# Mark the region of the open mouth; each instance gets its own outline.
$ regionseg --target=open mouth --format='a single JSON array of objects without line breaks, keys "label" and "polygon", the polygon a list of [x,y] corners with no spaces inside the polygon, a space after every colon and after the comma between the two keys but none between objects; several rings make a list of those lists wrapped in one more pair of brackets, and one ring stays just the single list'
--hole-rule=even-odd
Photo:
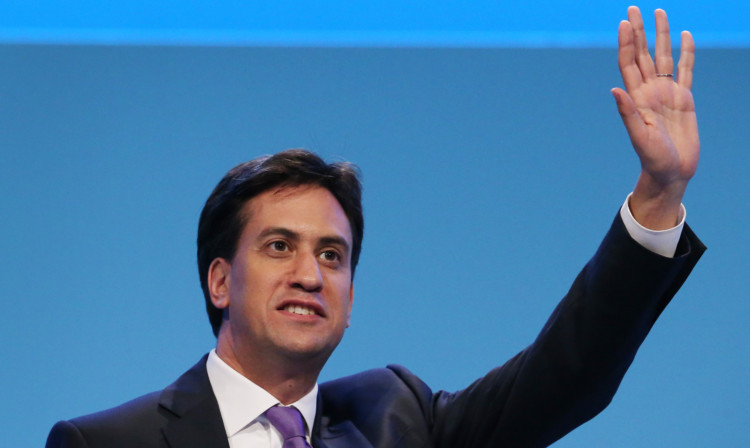
[{"label": "open mouth", "polygon": [[308,315],[313,315],[317,314],[314,309],[304,306],[292,304],[289,304],[282,308],[282,310],[293,314],[305,316]]}]

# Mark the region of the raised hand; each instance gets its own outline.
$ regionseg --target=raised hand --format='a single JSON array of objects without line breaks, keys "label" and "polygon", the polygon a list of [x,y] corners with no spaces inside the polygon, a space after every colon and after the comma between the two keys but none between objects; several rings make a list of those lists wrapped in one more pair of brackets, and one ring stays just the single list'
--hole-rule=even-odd
[{"label": "raised hand", "polygon": [[678,71],[675,78],[667,16],[663,10],[655,10],[656,32],[655,61],[649,54],[642,17],[638,7],[631,6],[628,10],[628,20],[620,22],[618,39],[619,49],[618,58],[619,66],[626,91],[619,88],[612,89],[622,119],[641,164],[642,170],[629,204],[634,217],[643,226],[656,230],[672,227],[677,223],[681,201],[688,183],[697,170],[700,148],[695,108],[691,91],[695,51],[692,35],[686,31],[681,32],[681,52],[678,65]]}]

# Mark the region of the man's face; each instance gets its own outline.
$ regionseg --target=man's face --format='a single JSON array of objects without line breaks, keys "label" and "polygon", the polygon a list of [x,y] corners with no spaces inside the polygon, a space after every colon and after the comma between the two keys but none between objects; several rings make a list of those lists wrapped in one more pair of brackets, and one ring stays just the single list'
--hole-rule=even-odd
[{"label": "man's face", "polygon": [[261,362],[265,359],[315,360],[324,363],[340,341],[349,322],[352,303],[352,280],[351,263],[352,233],[347,217],[337,200],[327,189],[316,186],[300,186],[269,190],[251,199],[243,210],[248,219],[240,238],[235,256],[230,264],[227,288],[229,296],[228,317],[223,326],[228,324],[234,353],[239,361]]}]

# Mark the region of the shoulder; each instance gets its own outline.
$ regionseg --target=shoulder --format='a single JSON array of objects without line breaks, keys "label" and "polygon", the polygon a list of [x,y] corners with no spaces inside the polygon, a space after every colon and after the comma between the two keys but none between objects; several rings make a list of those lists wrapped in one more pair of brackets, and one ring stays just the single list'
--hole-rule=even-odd
[{"label": "shoulder", "polygon": [[179,415],[184,415],[195,409],[204,410],[207,416],[214,417],[219,415],[218,406],[215,402],[205,368],[205,355],[201,360],[165,389],[144,395],[112,408],[91,414],[59,422],[52,428],[47,441],[47,447],[104,447],[111,448],[136,446],[142,448],[154,446],[163,440],[162,429]]},{"label": "shoulder", "polygon": [[427,385],[404,367],[390,364],[387,368],[374,369],[320,384],[319,390],[321,422],[323,426],[332,432],[338,428],[345,428],[352,424],[369,441],[381,441],[374,446],[425,446],[429,444],[431,428],[433,420],[431,404],[433,400],[432,392]]},{"label": "shoulder", "polygon": [[142,396],[112,408],[91,414],[64,421],[60,421],[52,428],[47,441],[47,447],[70,446],[105,446],[116,447],[127,439],[129,446],[141,445],[145,447],[149,446],[148,441],[158,440],[160,436],[160,428],[166,419],[166,410],[159,405],[159,401],[162,391],[157,391]]},{"label": "shoulder", "polygon": [[319,387],[323,408],[336,414],[340,413],[349,414],[352,410],[365,407],[379,409],[405,409],[422,414],[428,411],[433,395],[431,389],[415,375],[403,366],[397,365],[390,365],[385,368],[367,370],[353,375],[322,383]]},{"label": "shoulder", "polygon": [[134,399],[115,407],[70,420],[80,426],[103,426],[115,428],[124,424],[141,424],[146,419],[152,419],[159,414],[159,401],[162,391],[156,391]]},{"label": "shoulder", "polygon": [[391,364],[384,368],[371,369],[349,376],[340,378],[320,384],[321,395],[325,396],[329,394],[339,395],[343,392],[354,393],[368,393],[373,391],[384,392],[405,389],[418,389],[417,393],[424,393],[430,389],[415,375],[406,368],[400,365]]}]

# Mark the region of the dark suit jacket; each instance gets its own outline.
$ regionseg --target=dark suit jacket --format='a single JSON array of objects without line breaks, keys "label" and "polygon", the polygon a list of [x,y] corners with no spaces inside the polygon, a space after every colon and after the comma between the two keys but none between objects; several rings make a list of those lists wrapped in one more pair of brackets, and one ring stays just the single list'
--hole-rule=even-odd
[{"label": "dark suit jacket", "polygon": [[[540,447],[549,445],[605,408],[617,389],[638,348],[659,315],[686,278],[705,248],[688,227],[684,230],[674,260],[658,256],[643,248],[630,238],[618,215],[599,249],[579,275],[534,342],[502,366],[494,369],[462,391],[433,393],[421,380],[399,365],[370,371],[320,384],[316,419],[312,433],[314,447],[335,448],[379,447],[388,448],[425,447]],[[229,447],[220,413],[207,376],[204,358],[163,391],[151,393],[115,408],[55,424],[49,436],[46,447],[156,448]]]}]

